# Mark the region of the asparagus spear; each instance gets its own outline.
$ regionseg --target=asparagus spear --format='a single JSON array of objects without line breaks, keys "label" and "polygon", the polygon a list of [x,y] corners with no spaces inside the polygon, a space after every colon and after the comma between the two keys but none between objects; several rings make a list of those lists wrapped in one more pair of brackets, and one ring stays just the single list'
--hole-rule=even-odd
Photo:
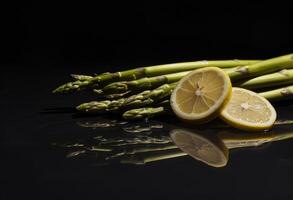
[{"label": "asparagus spear", "polygon": [[92,76],[85,75],[71,74],[71,77],[78,81],[79,80],[80,81],[84,81],[89,80],[93,78]]},{"label": "asparagus spear", "polygon": [[[157,107],[146,107],[134,109],[129,110],[123,113],[122,117],[129,120],[132,119],[137,119],[153,117],[159,115],[163,114],[169,110],[170,105],[171,104],[167,103],[165,105]],[[262,96],[270,101],[282,100],[289,99],[293,98],[293,85],[285,87],[259,93]]]},{"label": "asparagus spear", "polygon": [[262,96],[266,98],[271,101],[275,101],[279,100],[290,99],[293,97],[293,85],[292,85],[285,87],[269,91],[258,93]]},{"label": "asparagus spear", "polygon": [[[120,93],[112,94],[102,95],[101,97],[104,99],[112,100],[125,97],[126,96],[128,96],[132,94],[134,92],[130,91],[126,91],[128,92]],[[97,93],[100,97],[101,93],[100,89],[93,89],[93,92]]]},{"label": "asparagus spear", "polygon": [[223,68],[229,67],[242,66],[251,64],[259,62],[259,60],[221,60],[219,61],[201,61],[189,62],[170,64],[160,65],[145,67],[137,68],[119,72],[113,73],[104,73],[100,75],[95,76],[91,78],[85,78],[81,76],[77,75],[73,75],[74,78],[77,79],[76,81],[67,83],[60,86],[53,91],[55,93],[62,93],[76,91],[87,88],[91,88],[93,85],[97,85],[101,86],[112,83],[118,81],[123,81],[134,80],[139,79],[145,77],[150,77],[179,72],[193,70],[199,68],[210,66],[215,66]]},{"label": "asparagus spear", "polygon": [[123,118],[126,119],[137,119],[146,118],[150,118],[154,116],[156,116],[165,112],[166,108],[162,106],[160,107],[150,107],[134,109],[129,110],[123,113]]},{"label": "asparagus spear", "polygon": [[117,100],[113,100],[95,101],[90,102],[81,104],[82,105],[77,106],[77,110],[85,112],[91,112],[112,111],[131,107],[132,108],[145,106],[160,101],[166,97],[168,97],[177,83],[174,83],[170,84],[165,84],[153,90],[150,90],[144,91],[136,95],[133,95],[127,98],[121,98]]},{"label": "asparagus spear", "polygon": [[277,57],[259,62],[254,64],[244,66],[240,66],[235,68],[227,69],[227,72],[232,80],[237,80],[246,78],[251,77],[255,77],[259,75],[265,74],[284,69],[293,67],[293,54],[289,54],[283,56]]},{"label": "asparagus spear", "polygon": [[110,94],[117,94],[124,93],[128,91],[132,91],[134,90],[138,91],[143,90],[150,89],[154,87],[157,87],[163,84],[168,83],[176,82],[178,81],[192,71],[185,71],[183,72],[175,73],[158,76],[148,78],[144,78],[136,80],[130,81],[124,81],[112,83],[106,86],[99,90],[95,90],[95,92],[101,95]]},{"label": "asparagus spear", "polygon": [[288,69],[290,70],[284,69],[280,71],[275,73],[264,75],[245,81],[239,82],[233,85],[240,87],[250,89],[255,89],[269,87],[284,85],[292,84],[293,82],[293,69]]}]

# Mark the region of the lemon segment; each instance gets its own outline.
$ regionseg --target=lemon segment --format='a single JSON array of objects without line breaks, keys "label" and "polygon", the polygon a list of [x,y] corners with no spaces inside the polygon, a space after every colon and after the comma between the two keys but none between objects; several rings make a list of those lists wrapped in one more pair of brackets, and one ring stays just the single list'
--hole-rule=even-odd
[{"label": "lemon segment", "polygon": [[215,67],[205,67],[207,68],[198,69],[191,72],[179,81],[179,82],[173,91],[171,95],[170,103],[173,110],[176,115],[181,119],[186,121],[201,122],[205,122],[210,120],[217,116],[229,98],[232,89],[231,82],[229,77],[222,69]]},{"label": "lemon segment", "polygon": [[268,129],[272,127],[276,119],[277,114],[274,108],[270,103],[270,102],[263,97],[256,93],[245,89],[233,87],[232,92],[232,96],[225,108],[221,111],[220,117],[227,123],[236,128],[244,130],[257,131],[264,130]]}]

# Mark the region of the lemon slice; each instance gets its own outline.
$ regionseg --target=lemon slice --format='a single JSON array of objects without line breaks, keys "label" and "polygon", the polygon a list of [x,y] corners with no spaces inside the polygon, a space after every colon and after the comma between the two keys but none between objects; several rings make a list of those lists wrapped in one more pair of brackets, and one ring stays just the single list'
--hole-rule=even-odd
[{"label": "lemon slice", "polygon": [[254,92],[245,89],[233,87],[232,92],[232,96],[228,103],[221,113],[220,116],[223,120],[232,126],[240,129],[253,131],[254,130],[256,131],[268,129],[272,127],[276,119],[276,112],[274,108],[270,103],[270,102],[263,97]]},{"label": "lemon slice", "polygon": [[190,131],[185,129],[175,129],[170,132],[170,136],[172,140],[181,150],[197,160],[201,161],[208,165],[215,167],[222,167],[227,165],[228,159],[229,151],[222,141],[218,138],[214,136],[209,138],[206,133],[198,133],[194,131]]},{"label": "lemon slice", "polygon": [[176,115],[181,119],[185,121],[189,121],[202,123],[210,120],[217,116],[228,100],[230,96],[232,88],[230,79],[226,73],[222,69],[215,67],[205,67],[207,68],[198,69],[191,72],[179,81],[179,82],[173,91],[171,95],[170,103],[173,110]]}]

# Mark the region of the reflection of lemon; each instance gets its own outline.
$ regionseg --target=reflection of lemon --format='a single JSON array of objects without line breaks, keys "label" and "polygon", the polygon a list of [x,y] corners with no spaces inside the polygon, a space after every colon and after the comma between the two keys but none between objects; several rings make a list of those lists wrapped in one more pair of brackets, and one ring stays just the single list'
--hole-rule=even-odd
[{"label": "reflection of lemon", "polygon": [[222,167],[226,165],[227,164],[229,151],[228,150],[221,140],[217,139],[216,141],[215,136],[213,140],[190,131],[183,129],[176,129],[171,131],[170,136],[174,143],[183,151],[194,158],[214,167]]},{"label": "reflection of lemon", "polygon": [[232,126],[240,129],[247,130],[263,130],[271,128],[274,123],[276,119],[276,112],[273,106],[269,102],[269,101],[264,98],[256,93],[245,89],[239,88],[233,88],[232,92],[232,96],[228,103],[221,113],[221,118],[226,122]]},{"label": "reflection of lemon", "polygon": [[205,122],[210,120],[217,116],[219,112],[224,106],[230,96],[231,92],[231,82],[228,76],[224,71],[219,68],[215,67],[207,67],[201,69],[195,70],[187,75],[181,79],[172,93],[171,98],[171,105],[174,112],[179,118],[186,121],[201,122]]}]

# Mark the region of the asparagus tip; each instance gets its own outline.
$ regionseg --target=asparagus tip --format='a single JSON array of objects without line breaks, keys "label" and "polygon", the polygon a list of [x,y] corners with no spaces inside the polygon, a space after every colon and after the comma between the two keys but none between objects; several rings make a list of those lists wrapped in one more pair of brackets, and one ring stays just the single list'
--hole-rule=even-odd
[{"label": "asparagus tip", "polygon": [[108,108],[108,106],[111,101],[106,100],[104,101],[98,101],[100,102],[94,101],[90,102],[81,104],[76,107],[76,108],[78,111],[87,112],[96,112],[104,110]]}]

